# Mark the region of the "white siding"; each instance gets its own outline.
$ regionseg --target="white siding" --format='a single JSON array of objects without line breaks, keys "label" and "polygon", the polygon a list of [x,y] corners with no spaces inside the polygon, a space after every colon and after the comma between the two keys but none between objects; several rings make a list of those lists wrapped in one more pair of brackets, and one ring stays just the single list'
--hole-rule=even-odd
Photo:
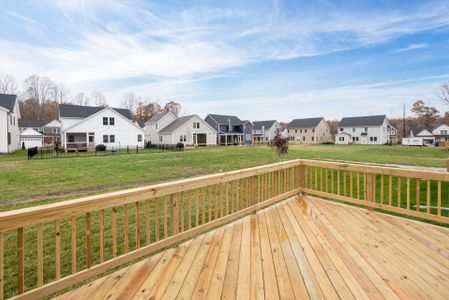
[{"label": "white siding", "polygon": [[[10,153],[20,149],[20,130],[18,125],[18,121],[20,118],[20,113],[19,109],[18,100],[16,100],[14,110],[12,113],[8,113],[5,109],[0,108],[0,153]],[[8,131],[10,134],[11,142],[8,146]]]},{"label": "white siding", "polygon": [[[384,121],[384,124],[380,126],[365,126],[343,127],[338,127],[338,133],[336,137],[336,142],[338,145],[338,135],[343,132],[351,135],[351,139],[350,143],[359,144],[378,145],[382,145],[388,142],[387,121]],[[361,134],[367,132],[366,136]],[[356,140],[352,139],[356,137]],[[343,128],[343,131],[340,129]],[[367,131],[364,129],[367,128]],[[373,138],[373,140],[370,139]]]},{"label": "white siding", "polygon": [[34,147],[42,147],[43,143],[43,137],[22,137],[21,140],[21,144],[24,143],[26,149]]},{"label": "white siding", "polygon": [[[64,146],[66,142],[66,135],[69,133],[81,133],[79,134],[75,134],[75,142],[87,141],[83,136],[87,136],[88,132],[93,132],[95,134],[94,143],[95,145],[104,144],[107,146],[118,148],[125,148],[128,146],[134,146],[144,147],[144,131],[138,125],[122,116],[122,115],[111,109],[105,109],[87,118],[75,125],[69,128],[65,127],[62,137]],[[115,135],[115,143],[103,143],[103,135]],[[103,117],[114,117],[114,125],[103,125]],[[142,135],[142,139],[138,143],[138,135]]]},{"label": "white siding", "polygon": [[[211,128],[205,121],[195,115],[193,118],[192,118],[172,133],[173,139],[173,144],[179,143],[181,134],[186,136],[186,142],[182,142],[187,145],[193,145],[193,133],[200,134],[206,134],[206,141],[207,145],[216,145],[217,138],[216,135],[216,131]],[[193,128],[193,122],[200,122],[200,128]]]},{"label": "white siding", "polygon": [[152,145],[153,144],[169,144],[167,143],[160,142],[158,132],[159,131],[167,126],[171,123],[176,119],[176,117],[169,113],[165,115],[162,118],[156,122],[152,123],[146,123],[144,127],[145,135],[145,141],[150,141]]}]

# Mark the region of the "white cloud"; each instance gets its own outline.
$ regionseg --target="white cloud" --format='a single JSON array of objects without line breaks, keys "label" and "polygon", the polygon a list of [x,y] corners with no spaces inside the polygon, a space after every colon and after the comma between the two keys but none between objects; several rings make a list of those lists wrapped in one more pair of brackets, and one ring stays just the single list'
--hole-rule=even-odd
[{"label": "white cloud", "polygon": [[406,47],[401,48],[390,51],[393,53],[398,53],[410,51],[418,49],[428,48],[429,46],[429,44],[425,43],[421,43],[417,44],[411,44]]}]

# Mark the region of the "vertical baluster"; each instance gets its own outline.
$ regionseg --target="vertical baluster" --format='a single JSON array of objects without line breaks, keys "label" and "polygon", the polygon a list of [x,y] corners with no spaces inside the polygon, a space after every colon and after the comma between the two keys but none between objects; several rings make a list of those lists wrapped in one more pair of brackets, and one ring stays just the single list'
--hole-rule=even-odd
[{"label": "vertical baluster", "polygon": [[100,263],[104,261],[104,211],[102,208],[100,211],[100,218],[99,222],[100,228],[100,249],[99,253],[100,257]]},{"label": "vertical baluster", "polygon": [[431,189],[431,182],[428,178],[427,183],[427,208],[426,210],[427,214],[430,214],[430,205]]},{"label": "vertical baluster", "polygon": [[37,224],[37,284],[40,288],[43,284],[43,226],[40,222],[40,224]]},{"label": "vertical baluster", "polygon": [[[159,198],[155,198],[154,203],[155,220],[154,224],[155,234],[155,240],[158,241],[159,241],[160,237],[160,221],[159,202]],[[164,206],[165,208],[165,205]]]},{"label": "vertical baluster", "polygon": [[170,194],[171,204],[171,233],[170,233],[172,236],[178,233],[179,226],[178,213],[178,200],[176,194],[172,194],[171,196]]},{"label": "vertical baluster", "polygon": [[320,168],[320,191],[323,191],[323,168]]},{"label": "vertical baluster", "polygon": [[0,232],[0,300],[3,300],[4,288],[4,236],[3,232]]},{"label": "vertical baluster", "polygon": [[111,211],[112,216],[112,242],[113,254],[113,258],[117,257],[117,224],[116,217],[117,211],[116,207],[113,207]]},{"label": "vertical baluster", "polygon": [[331,193],[334,194],[335,190],[334,185],[335,187],[335,180],[334,175],[335,171],[333,168],[331,171]]},{"label": "vertical baluster", "polygon": [[410,179],[411,178],[407,177],[406,186],[406,193],[407,197],[406,202],[407,200],[406,207],[408,211],[410,208]]},{"label": "vertical baluster", "polygon": [[24,293],[24,246],[25,248],[24,242],[25,244],[24,235],[24,229],[25,228],[22,227],[18,228],[18,245],[17,249],[18,253],[18,293],[20,294]]},{"label": "vertical baluster", "polygon": [[86,214],[86,234],[85,232],[86,238],[86,262],[87,268],[90,268],[91,266],[91,213],[89,212],[87,213]]},{"label": "vertical baluster", "polygon": [[76,216],[72,216],[71,219],[71,273],[74,274],[76,273],[77,265],[77,258],[76,235]]},{"label": "vertical baluster", "polygon": [[[180,224],[180,232],[179,229],[178,229],[177,233],[185,231],[184,230],[184,206],[185,208],[184,201],[184,192],[181,192],[180,195],[177,211],[179,212]],[[178,226],[177,228],[179,228],[179,224]]]},{"label": "vertical baluster", "polygon": [[393,191],[393,187],[392,176],[391,174],[389,177],[389,206],[392,206],[392,202],[393,194],[392,195]]},{"label": "vertical baluster", "polygon": [[376,182],[377,178],[376,174],[372,174],[373,178],[373,202],[377,203],[377,184]]},{"label": "vertical baluster", "polygon": [[350,198],[353,198],[353,172],[351,171],[349,172],[350,176],[350,180],[349,178],[350,182]]},{"label": "vertical baluster", "polygon": [[195,218],[196,218],[195,222],[195,226],[198,227],[199,225],[199,205],[200,201],[199,196],[199,189],[196,189],[195,194],[196,205],[195,210],[196,210],[195,213],[196,211]]},{"label": "vertical baluster", "polygon": [[136,245],[136,249],[139,249],[140,247],[140,213],[139,202],[135,202],[135,233]]},{"label": "vertical baluster", "polygon": [[208,221],[210,222],[212,219],[212,186],[209,186],[209,195],[208,199],[209,205],[209,210]]},{"label": "vertical baluster", "polygon": [[440,217],[441,217],[441,189],[442,185],[441,184],[441,180],[438,180],[437,183],[437,216]]},{"label": "vertical baluster", "polygon": [[250,179],[248,176],[246,179],[246,206],[247,208],[250,204]]},{"label": "vertical baluster", "polygon": [[222,187],[222,184],[217,185],[215,185],[214,196],[214,219],[217,219],[219,215],[219,200],[218,195],[219,185]]},{"label": "vertical baluster", "polygon": [[[231,205],[230,212],[233,213],[234,211],[234,191],[233,187],[234,183],[232,180],[230,183],[229,181],[229,191],[230,195],[229,196]],[[227,192],[226,195],[228,194]]]},{"label": "vertical baluster", "polygon": [[164,197],[164,209],[163,213],[164,231],[164,238],[167,238],[168,236],[168,225],[167,216],[168,212],[167,211],[168,207],[167,201],[168,203],[168,197]]},{"label": "vertical baluster", "polygon": [[384,203],[384,175],[382,174],[380,175],[381,181],[380,185],[381,185],[380,195],[380,199],[382,206]]},{"label": "vertical baluster", "polygon": [[188,202],[188,211],[187,216],[188,220],[187,225],[188,229],[191,229],[192,225],[192,218],[191,214],[192,208],[192,199],[191,199],[193,194],[194,193],[190,192],[188,194],[187,192]]},{"label": "vertical baluster", "polygon": [[419,178],[417,178],[416,181],[416,211],[420,212],[420,192],[421,182]]},{"label": "vertical baluster", "polygon": [[284,169],[284,178],[283,176],[284,186],[283,193],[287,192],[287,171],[288,170]]},{"label": "vertical baluster", "polygon": [[397,179],[397,207],[401,208],[401,179],[399,176]]},{"label": "vertical baluster", "polygon": [[205,222],[205,218],[206,204],[206,199],[205,190],[203,189],[201,190],[202,210],[202,224],[206,223]]},{"label": "vertical baluster", "polygon": [[146,245],[150,244],[151,239],[150,220],[150,200],[146,200],[145,205],[145,243]]},{"label": "vertical baluster", "polygon": [[366,202],[367,196],[367,192],[366,188],[367,184],[367,173],[363,173],[363,177],[364,181],[363,183],[364,191],[364,199]]},{"label": "vertical baluster", "polygon": [[318,168],[316,167],[314,167],[314,189],[317,190],[318,188]]},{"label": "vertical baluster", "polygon": [[127,253],[129,252],[128,229],[128,206],[126,203],[124,206],[124,241],[125,253]]},{"label": "vertical baluster", "polygon": [[327,173],[329,173],[327,167],[325,170],[325,192],[328,193],[329,191],[329,177],[328,179],[329,174]]},{"label": "vertical baluster", "polygon": [[304,181],[305,185],[306,190],[309,186],[308,183],[308,175],[309,173],[308,168],[306,165],[304,168],[305,172],[304,170],[305,179]]},{"label": "vertical baluster", "polygon": [[60,220],[55,220],[54,227],[55,225],[55,279],[58,280],[60,279],[60,255],[61,251],[60,244],[61,237],[60,226]]},{"label": "vertical baluster", "polygon": [[356,174],[356,187],[357,199],[360,200],[360,174],[358,171]]},{"label": "vertical baluster", "polygon": [[347,194],[347,177],[346,170],[343,170],[343,195],[346,196]]},{"label": "vertical baluster", "polygon": [[337,195],[340,195],[341,190],[340,183],[340,169],[337,169]]}]

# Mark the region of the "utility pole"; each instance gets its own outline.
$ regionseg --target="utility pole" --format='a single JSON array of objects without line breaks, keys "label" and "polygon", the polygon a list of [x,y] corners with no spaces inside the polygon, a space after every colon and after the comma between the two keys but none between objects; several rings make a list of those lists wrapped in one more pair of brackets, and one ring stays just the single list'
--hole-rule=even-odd
[{"label": "utility pole", "polygon": [[406,132],[405,121],[406,120],[405,113],[405,109],[406,105],[404,103],[403,108],[403,125],[402,123],[403,127],[403,138],[407,137],[406,136]]}]

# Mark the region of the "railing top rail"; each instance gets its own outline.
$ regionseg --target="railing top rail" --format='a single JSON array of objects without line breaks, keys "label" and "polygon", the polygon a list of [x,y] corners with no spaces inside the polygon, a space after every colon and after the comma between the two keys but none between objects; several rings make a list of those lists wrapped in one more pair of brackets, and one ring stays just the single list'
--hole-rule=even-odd
[{"label": "railing top rail", "polygon": [[274,171],[286,169],[300,165],[300,159],[244,169],[196,177],[153,185],[135,188],[86,197],[54,203],[3,212],[0,212],[0,232],[4,232],[22,227],[27,227],[41,223],[89,212],[135,202],[169,195],[174,193],[187,191],[208,186],[213,184],[222,183]]},{"label": "railing top rail", "polygon": [[449,173],[445,172],[440,172],[417,170],[408,169],[404,169],[389,167],[377,166],[352,163],[338,162],[325,161],[313,160],[301,159],[300,165],[319,167],[332,168],[357,172],[363,172],[375,174],[387,175],[425,179],[434,180],[449,181]]}]

